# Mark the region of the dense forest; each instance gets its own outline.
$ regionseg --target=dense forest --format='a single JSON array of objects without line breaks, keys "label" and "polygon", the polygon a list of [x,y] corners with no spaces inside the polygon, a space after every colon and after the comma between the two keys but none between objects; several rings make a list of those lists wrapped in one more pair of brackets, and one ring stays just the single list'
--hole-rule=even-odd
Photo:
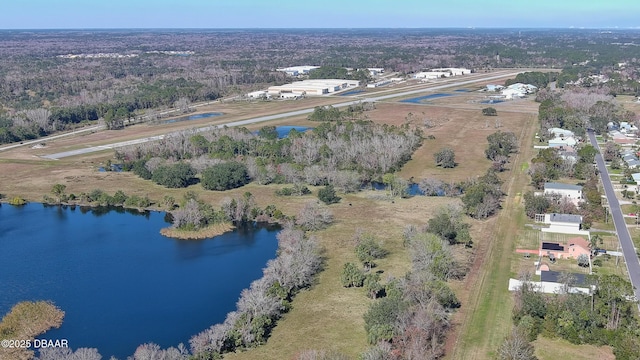
[{"label": "dense forest", "polygon": [[[637,45],[640,32],[631,30],[602,32],[597,30],[433,29],[334,29],[330,30],[188,30],[154,31],[150,30],[40,31],[0,31],[0,143],[31,139],[84,122],[104,119],[108,128],[119,128],[127,121],[143,114],[150,119],[166,108],[188,108],[189,103],[214,99],[291,81],[275,68],[302,64],[323,66],[311,77],[368,78],[365,72],[347,73],[346,68],[382,67],[390,71],[406,74],[436,67],[460,66],[482,71],[499,67],[523,68],[528,67],[563,69],[556,82],[561,86],[585,79],[594,82],[589,75],[606,75],[607,87],[615,94],[637,94],[640,87],[635,66],[640,58],[640,49]],[[529,79],[541,86],[552,79]]]}]

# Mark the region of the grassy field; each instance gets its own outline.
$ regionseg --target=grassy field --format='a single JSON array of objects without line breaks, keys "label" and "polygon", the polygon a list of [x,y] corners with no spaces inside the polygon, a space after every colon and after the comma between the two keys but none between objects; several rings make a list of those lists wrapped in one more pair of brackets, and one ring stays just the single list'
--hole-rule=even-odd
[{"label": "grassy field", "polygon": [[554,360],[561,359],[584,360],[590,360],[594,359],[603,360],[611,360],[615,359],[611,348],[607,346],[598,347],[590,345],[578,345],[572,344],[565,340],[559,339],[550,339],[540,336],[534,343],[535,349],[535,354],[539,360]]},{"label": "grassy field", "polygon": [[532,157],[533,148],[531,142],[537,126],[534,117],[529,117],[527,122],[521,124],[520,130],[516,133],[521,141],[518,154],[512,158],[513,170],[504,186],[507,196],[503,203],[503,209],[497,218],[492,220],[494,229],[492,239],[486,246],[482,265],[476,274],[471,274],[469,280],[473,286],[468,301],[464,302],[465,314],[460,327],[460,334],[454,351],[447,357],[453,359],[487,359],[495,357],[495,352],[511,327],[511,318],[512,298],[507,289],[508,280],[511,274],[511,261],[514,253],[517,234],[524,224],[525,218],[523,210],[521,192],[529,182],[528,176],[521,166]]}]

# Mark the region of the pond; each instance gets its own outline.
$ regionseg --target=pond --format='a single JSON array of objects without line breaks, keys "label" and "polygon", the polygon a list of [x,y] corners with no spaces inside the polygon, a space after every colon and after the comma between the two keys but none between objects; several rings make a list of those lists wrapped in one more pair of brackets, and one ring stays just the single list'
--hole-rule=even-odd
[{"label": "pond", "polygon": [[193,114],[195,115],[184,116],[168,120],[161,122],[164,124],[179,122],[185,121],[198,120],[204,119],[221,116],[225,114],[224,113],[218,112],[207,112],[209,113]]},{"label": "pond", "polygon": [[133,354],[137,346],[146,342],[153,342],[165,347],[176,346],[181,342],[188,346],[190,337],[216,323],[222,322],[228,312],[233,311],[242,289],[261,276],[267,261],[275,257],[277,244],[275,227],[246,226],[212,239],[197,241],[176,240],[163,237],[158,231],[167,225],[164,213],[100,209],[75,208],[29,204],[18,208],[3,203],[0,207],[0,263],[3,269],[0,273],[0,316],[5,315],[16,302],[31,300],[51,300],[66,313],[62,326],[38,337],[44,339],[67,339],[71,348],[88,347],[97,348],[105,360],[113,355],[122,360]]},{"label": "pond", "polygon": [[352,91],[348,91],[340,93],[339,96],[346,96],[355,95],[359,94],[364,93],[364,90],[350,90]]},{"label": "pond", "polygon": [[504,102],[504,100],[492,99],[488,99],[490,100],[483,100],[479,102],[482,104],[495,104]]},{"label": "pond", "polygon": [[418,104],[423,103],[426,101],[444,97],[453,96],[455,95],[453,94],[441,93],[437,93],[435,94],[431,94],[429,95],[412,98],[402,100],[399,102],[408,103],[413,103]]},{"label": "pond", "polygon": [[308,130],[312,128],[308,127],[302,126],[276,126],[276,131],[278,134],[278,138],[284,138],[288,137],[289,133],[294,129],[299,132],[303,132]]},{"label": "pond", "polygon": [[[406,190],[406,195],[411,196],[424,196],[425,192],[420,189],[418,183],[410,183]],[[383,183],[374,181],[363,185],[362,189],[367,190],[374,190],[378,191],[387,189],[387,185]]]}]

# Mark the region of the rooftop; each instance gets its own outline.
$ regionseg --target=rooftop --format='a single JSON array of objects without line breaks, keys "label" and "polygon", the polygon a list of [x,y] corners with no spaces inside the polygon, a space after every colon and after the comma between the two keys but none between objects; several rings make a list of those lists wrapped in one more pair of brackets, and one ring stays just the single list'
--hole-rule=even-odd
[{"label": "rooftop", "polygon": [[542,250],[562,251],[564,251],[564,246],[561,245],[557,243],[547,242],[542,242]]},{"label": "rooftop", "polygon": [[546,190],[574,190],[581,191],[583,186],[567,184],[551,182],[546,182],[544,186],[545,191]]},{"label": "rooftop", "polygon": [[549,215],[552,222],[559,222],[578,223],[578,224],[582,223],[582,215],[564,214],[553,213]]},{"label": "rooftop", "polygon": [[[562,273],[554,271],[541,271],[541,281],[546,282],[561,283],[561,277]],[[586,275],[577,273],[568,273],[574,277],[574,285],[586,285]]]}]

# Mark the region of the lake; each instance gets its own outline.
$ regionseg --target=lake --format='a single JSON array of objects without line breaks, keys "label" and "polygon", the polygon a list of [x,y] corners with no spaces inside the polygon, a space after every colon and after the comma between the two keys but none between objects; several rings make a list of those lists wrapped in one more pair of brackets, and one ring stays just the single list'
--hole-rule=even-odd
[{"label": "lake", "polygon": [[174,240],[160,235],[159,230],[168,225],[163,212],[149,212],[142,214],[124,211],[93,210],[33,204],[18,207],[2,204],[0,208],[0,285],[0,317],[19,301],[32,300],[51,300],[66,313],[61,328],[52,330],[38,337],[42,339],[67,339],[71,348],[94,347],[107,359],[113,355],[122,360],[133,354],[137,346],[146,342],[155,342],[164,348],[182,343],[188,346],[190,337],[213,324],[223,321],[227,313],[234,310],[241,291],[261,276],[267,261],[275,257],[277,246],[277,227],[248,226],[212,239],[197,241]]}]

